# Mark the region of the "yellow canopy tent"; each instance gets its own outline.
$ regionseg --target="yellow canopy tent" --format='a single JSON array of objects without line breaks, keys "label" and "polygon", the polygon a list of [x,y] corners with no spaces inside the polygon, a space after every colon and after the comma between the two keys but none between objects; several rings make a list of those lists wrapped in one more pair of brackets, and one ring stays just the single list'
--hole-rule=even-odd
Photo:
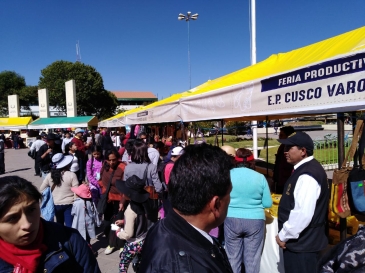
[{"label": "yellow canopy tent", "polygon": [[213,80],[207,82],[195,88],[193,93],[186,92],[180,99],[180,105],[181,117],[186,121],[217,119],[229,119],[243,117],[247,119],[255,119],[269,115],[277,117],[322,113],[346,112],[365,108],[365,26],[314,44],[285,53],[273,55],[267,59],[254,65]]},{"label": "yellow canopy tent", "polygon": [[100,127],[116,127],[123,126],[125,125],[123,121],[124,119],[124,115],[125,111],[114,116],[99,122],[98,125]]},{"label": "yellow canopy tent", "polygon": [[264,119],[266,115],[273,119],[314,114],[356,111],[365,108],[365,26],[354,30],[302,48],[285,53],[274,54],[267,59],[256,64],[207,82],[181,94],[177,94],[144,107],[134,109],[113,117],[107,120],[117,120],[125,124],[141,124],[180,121],[192,121],[218,119],[243,119],[247,120]]},{"label": "yellow canopy tent", "polygon": [[27,129],[27,125],[31,122],[33,121],[32,117],[10,117],[8,118],[0,118],[0,130],[16,130]]}]

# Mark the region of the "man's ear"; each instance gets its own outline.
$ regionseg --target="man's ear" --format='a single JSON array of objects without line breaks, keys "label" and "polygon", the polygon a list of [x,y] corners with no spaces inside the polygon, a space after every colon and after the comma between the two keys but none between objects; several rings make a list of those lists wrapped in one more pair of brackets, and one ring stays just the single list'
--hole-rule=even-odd
[{"label": "man's ear", "polygon": [[221,205],[220,199],[219,196],[215,196],[210,200],[209,205],[209,207],[212,213],[213,213],[216,217],[218,212],[219,214],[219,209]]}]

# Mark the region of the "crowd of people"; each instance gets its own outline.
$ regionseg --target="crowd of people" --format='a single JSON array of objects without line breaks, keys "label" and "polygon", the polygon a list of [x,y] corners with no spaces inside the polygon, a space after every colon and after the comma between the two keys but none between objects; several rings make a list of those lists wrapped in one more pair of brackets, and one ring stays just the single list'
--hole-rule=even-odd
[{"label": "crowd of people", "polygon": [[[126,272],[131,264],[136,272],[148,273],[157,272],[195,272],[258,273],[265,239],[265,216],[264,209],[272,206],[271,192],[265,176],[255,171],[255,159],[251,151],[243,148],[235,149],[229,146],[216,147],[203,143],[183,147],[180,141],[171,137],[161,141],[158,137],[144,132],[112,133],[107,130],[90,132],[78,128],[73,132],[67,132],[62,135],[54,133],[41,133],[29,149],[35,152],[35,173],[43,181],[39,190],[23,178],[12,176],[0,178],[0,245],[2,250],[0,254],[0,272],[101,272],[96,259],[97,253],[90,244],[90,240],[96,237],[96,227],[102,227],[103,234],[108,240],[105,255],[119,250],[119,272]],[[348,272],[335,269],[339,265],[319,260],[319,253],[328,245],[325,231],[329,191],[326,174],[322,167],[313,157],[313,142],[307,134],[284,127],[280,129],[277,165],[286,163],[290,166],[277,166],[274,173],[276,191],[282,194],[278,212],[278,233],[275,239],[284,254],[285,272]],[[54,204],[56,224],[42,219],[39,202],[42,198],[41,192],[48,188],[51,192]]]}]

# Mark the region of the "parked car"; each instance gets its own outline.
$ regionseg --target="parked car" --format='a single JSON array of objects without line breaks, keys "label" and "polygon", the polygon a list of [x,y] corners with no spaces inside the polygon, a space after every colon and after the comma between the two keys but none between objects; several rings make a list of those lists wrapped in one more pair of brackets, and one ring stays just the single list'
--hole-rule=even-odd
[{"label": "parked car", "polygon": [[249,129],[249,126],[233,126],[235,127],[230,127],[228,130],[229,134],[234,135],[246,135]]},{"label": "parked car", "polygon": [[225,128],[213,128],[209,130],[209,135],[213,135],[220,134],[218,135],[222,134],[223,131],[223,134],[228,134],[228,130]]}]

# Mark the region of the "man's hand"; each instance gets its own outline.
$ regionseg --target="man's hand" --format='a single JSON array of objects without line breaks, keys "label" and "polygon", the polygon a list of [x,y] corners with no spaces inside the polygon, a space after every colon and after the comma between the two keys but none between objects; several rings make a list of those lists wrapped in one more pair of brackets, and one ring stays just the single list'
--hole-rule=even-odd
[{"label": "man's hand", "polygon": [[280,248],[285,249],[286,249],[286,243],[281,241],[278,235],[276,235],[276,241]]}]

